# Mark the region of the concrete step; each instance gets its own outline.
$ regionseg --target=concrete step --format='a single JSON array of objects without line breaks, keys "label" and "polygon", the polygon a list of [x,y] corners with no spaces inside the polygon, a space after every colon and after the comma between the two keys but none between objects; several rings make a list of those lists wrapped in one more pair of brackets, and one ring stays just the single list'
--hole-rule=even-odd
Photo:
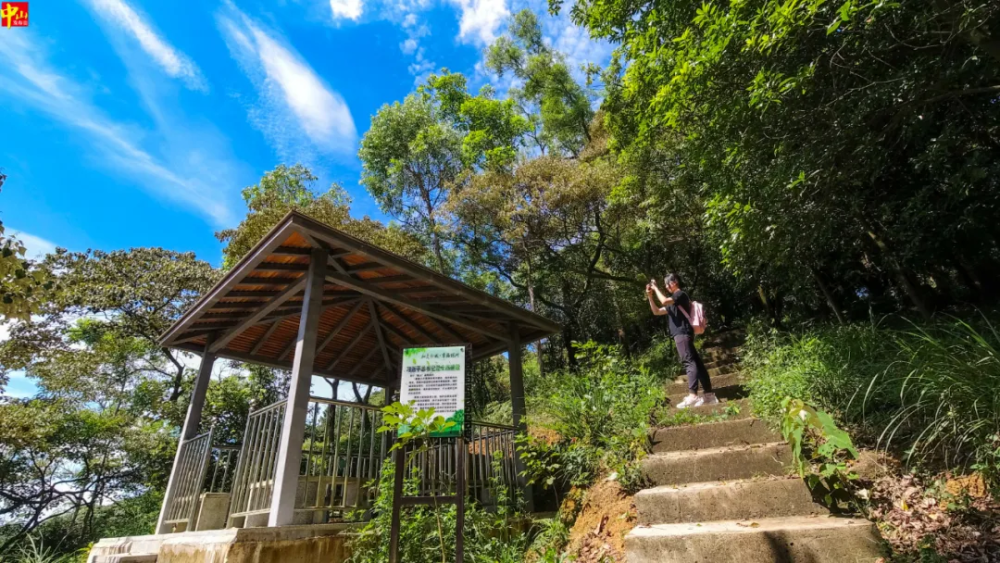
[{"label": "concrete step", "polygon": [[798,478],[775,478],[721,482],[695,483],[679,486],[662,486],[640,491],[634,498],[639,524],[669,524],[687,522],[693,523],[729,520],[749,520],[772,517],[815,515],[825,515],[830,512],[824,507],[814,502],[811,494],[804,482]]},{"label": "concrete step", "polygon": [[739,349],[720,347],[711,347],[702,349],[699,353],[705,361],[720,361],[727,362],[738,361],[739,357]]},{"label": "concrete step", "polygon": [[783,442],[744,446],[733,446],[700,450],[654,454],[641,461],[643,474],[655,485],[680,485],[689,483],[746,479],[762,476],[785,476],[791,464],[791,452],[789,446]]},{"label": "concrete step", "polygon": [[717,448],[728,446],[772,443],[781,441],[781,436],[770,428],[763,421],[753,418],[743,418],[710,423],[660,428],[655,429],[651,432],[652,452],[658,453]]},{"label": "concrete step", "polygon": [[736,413],[729,412],[729,419],[734,419],[747,418],[751,416],[752,409],[747,399],[728,400],[724,399],[720,399],[720,403],[687,409],[689,412],[699,416],[709,416],[722,414],[732,411],[731,406],[736,408],[740,411]]},{"label": "concrete step", "polygon": [[157,554],[119,554],[115,555],[97,555],[88,563],[156,563],[158,558]]},{"label": "concrete step", "polygon": [[880,542],[873,526],[868,520],[825,517],[799,517],[761,519],[750,522],[727,521],[702,523],[668,524],[636,527],[625,537],[629,563],[874,563],[880,556]]},{"label": "concrete step", "polygon": [[[740,384],[732,384],[728,385],[723,385],[719,386],[713,385],[713,391],[718,399],[722,401],[736,400],[746,398],[749,394],[748,390]],[[683,392],[678,392],[667,394],[671,405],[679,404],[688,394],[685,387]]]},{"label": "concrete step", "polygon": [[[721,388],[733,385],[737,385],[742,382],[742,375],[738,372],[733,372],[726,374],[717,376],[709,374],[714,388]],[[666,390],[666,394],[671,395],[686,394],[688,388],[686,375],[678,378],[672,383],[667,385]]]}]

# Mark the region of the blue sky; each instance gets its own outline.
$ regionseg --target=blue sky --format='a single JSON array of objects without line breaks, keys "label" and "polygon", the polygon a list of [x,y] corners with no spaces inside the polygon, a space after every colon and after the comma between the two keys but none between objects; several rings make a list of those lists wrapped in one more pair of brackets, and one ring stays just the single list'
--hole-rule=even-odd
[{"label": "blue sky", "polygon": [[[592,41],[564,16],[549,17],[545,0],[327,0],[158,2],[134,0],[31,0],[29,28],[0,28],[0,166],[9,177],[0,196],[0,217],[36,257],[58,246],[76,250],[157,246],[189,252],[218,266],[222,253],[213,232],[237,224],[244,213],[239,191],[279,164],[306,163],[320,179],[318,188],[339,181],[353,197],[353,213],[387,220],[359,184],[358,144],[379,106],[404,98],[426,75],[443,67],[467,74],[474,89],[491,81],[502,93],[508,85],[482,73],[482,49],[504,29],[510,13],[528,7],[540,15],[547,41],[565,53],[573,69],[585,62],[607,63],[612,47]],[[14,373],[6,392],[14,396],[33,393],[33,383]]]},{"label": "blue sky", "polygon": [[305,163],[320,177],[320,187],[338,181],[353,195],[353,213],[386,219],[358,183],[361,166],[356,156],[358,144],[379,106],[404,98],[428,73],[444,67],[467,74],[474,88],[496,79],[482,74],[482,48],[504,30],[509,14],[527,6],[540,14],[548,41],[567,53],[570,64],[607,61],[611,47],[591,40],[564,17],[550,17],[542,0],[327,0],[168,2],[129,0],[38,0],[30,2],[30,26],[0,30],[0,165],[9,177],[0,196],[0,218],[37,254],[58,245],[75,250],[155,246],[190,251],[218,266],[221,248],[212,233],[237,223],[244,212],[239,191],[279,164]]}]

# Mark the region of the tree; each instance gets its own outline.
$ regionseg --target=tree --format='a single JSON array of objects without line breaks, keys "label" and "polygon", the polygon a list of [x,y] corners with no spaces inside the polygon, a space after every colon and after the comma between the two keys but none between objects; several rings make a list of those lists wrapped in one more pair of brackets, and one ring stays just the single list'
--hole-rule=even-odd
[{"label": "tree", "polygon": [[537,16],[530,9],[523,9],[511,17],[508,32],[489,46],[486,52],[486,67],[501,77],[506,73],[511,73],[523,83],[523,87],[510,89],[511,99],[517,101],[523,112],[531,117],[537,133],[533,138],[542,153],[554,151],[575,157],[590,140],[590,128],[594,113],[592,105],[592,93],[573,78],[562,53],[554,50],[544,42]]},{"label": "tree", "polygon": [[442,217],[440,208],[451,186],[462,170],[462,135],[441,117],[439,110],[428,96],[417,93],[407,96],[403,102],[383,106],[372,119],[371,128],[364,135],[359,153],[363,166],[361,182],[384,211],[398,218],[408,232],[422,239],[433,251],[437,269],[443,273],[451,272],[451,260],[445,256],[446,218]]},{"label": "tree", "polygon": [[[823,301],[839,317],[845,301],[864,299],[877,306],[901,297],[923,315],[947,297],[947,286],[997,271],[997,158],[1000,147],[995,106],[997,87],[988,81],[1000,70],[997,43],[1000,7],[981,0],[954,2],[768,2],[761,0],[720,5],[686,1],[647,6],[614,0],[576,2],[571,15],[596,36],[622,44],[606,75],[608,94],[604,102],[613,148],[625,162],[668,168],[663,181],[652,186],[636,179],[630,189],[675,190],[667,185],[683,187],[686,197],[705,202],[707,235],[721,249],[728,272],[781,303],[783,295],[804,306]],[[971,291],[983,285],[967,282]]]},{"label": "tree", "polygon": [[223,244],[223,267],[227,269],[232,267],[247,253],[291,210],[299,211],[321,222],[418,262],[427,262],[427,252],[418,240],[397,227],[391,225],[387,227],[370,218],[354,219],[350,213],[350,198],[341,186],[334,184],[325,192],[317,193],[311,188],[317,179],[305,166],[298,164],[291,167],[280,165],[263,176],[258,184],[245,188],[242,193],[249,212],[237,227],[223,230],[215,234]]},{"label": "tree", "polygon": [[[44,271],[34,267],[32,263],[25,259],[26,248],[16,237],[4,236],[5,228],[0,220],[0,319],[27,319],[39,306],[39,294],[52,286]],[[8,177],[0,169],[0,188],[1,190]]]}]

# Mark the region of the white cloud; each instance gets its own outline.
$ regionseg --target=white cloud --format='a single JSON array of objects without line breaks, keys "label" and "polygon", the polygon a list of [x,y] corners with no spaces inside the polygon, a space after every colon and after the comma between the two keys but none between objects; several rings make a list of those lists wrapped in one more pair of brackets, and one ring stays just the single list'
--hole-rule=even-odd
[{"label": "white cloud", "polygon": [[498,31],[510,15],[506,0],[451,0],[461,12],[459,24],[459,39],[465,42],[483,45],[491,43],[496,37]]},{"label": "white cloud", "polygon": [[[116,174],[131,175],[140,185],[158,196],[191,206],[220,225],[230,224],[234,219],[218,186],[182,167],[186,162],[164,161],[142,147],[140,142],[148,135],[134,126],[111,119],[89,99],[86,89],[69,77],[52,69],[44,58],[42,45],[29,40],[30,33],[5,34],[0,44],[0,59],[6,62],[0,66],[0,94],[8,94],[20,107],[29,106],[48,114],[57,121],[86,134],[89,148],[97,152],[96,159],[101,165],[112,168]],[[185,169],[184,174],[175,173],[174,169]]]},{"label": "white cloud", "polygon": [[[14,229],[10,229],[5,233],[16,238],[25,246],[26,252],[26,258],[33,260],[41,260],[46,255],[54,252],[56,248],[56,244],[43,238],[21,231]],[[1,335],[0,340],[4,340]]]},{"label": "white cloud", "polygon": [[[266,32],[257,24],[230,4],[227,9],[233,16],[220,13],[217,19],[219,27],[226,39],[232,53],[256,86],[261,98],[261,105],[250,109],[251,120],[272,138],[280,152],[289,151],[300,131],[306,134],[313,146],[323,151],[349,154],[354,152],[357,133],[349,108],[340,95],[327,87],[311,67],[289,46],[284,45],[277,37]],[[299,124],[297,130],[289,130],[288,123],[293,120]]]},{"label": "white cloud", "polygon": [[344,19],[357,20],[361,17],[363,7],[361,0],[330,0],[330,7],[334,20]]},{"label": "white cloud", "polygon": [[183,79],[191,87],[197,89],[205,89],[205,83],[197,66],[185,55],[177,50],[158,35],[151,25],[144,20],[132,7],[122,0],[89,0],[94,12],[106,21],[116,26],[134,38],[145,53],[171,77]]}]

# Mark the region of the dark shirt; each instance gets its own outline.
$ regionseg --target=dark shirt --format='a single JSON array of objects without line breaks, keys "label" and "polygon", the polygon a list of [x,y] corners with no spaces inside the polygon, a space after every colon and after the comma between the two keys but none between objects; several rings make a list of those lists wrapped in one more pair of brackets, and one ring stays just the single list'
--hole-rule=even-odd
[{"label": "dark shirt", "polygon": [[694,332],[687,317],[684,313],[678,310],[678,306],[683,307],[685,311],[690,312],[690,298],[684,291],[678,290],[671,295],[674,304],[667,307],[667,314],[670,333],[672,337],[684,335],[689,336],[694,336]]}]

